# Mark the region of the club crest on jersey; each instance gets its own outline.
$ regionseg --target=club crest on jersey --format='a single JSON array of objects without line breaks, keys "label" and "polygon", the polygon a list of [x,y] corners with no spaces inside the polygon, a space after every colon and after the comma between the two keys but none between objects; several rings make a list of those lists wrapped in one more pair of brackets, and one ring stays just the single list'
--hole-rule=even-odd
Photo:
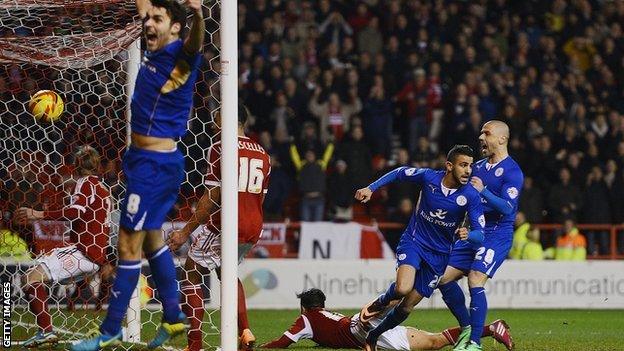
[{"label": "club crest on jersey", "polygon": [[411,176],[416,172],[416,168],[409,168],[405,170],[405,174],[408,176]]},{"label": "club crest on jersey", "polygon": [[511,187],[507,189],[507,193],[511,199],[515,199],[519,194],[518,189],[514,187]]},{"label": "club crest on jersey", "polygon": [[438,218],[442,220],[445,219],[446,215],[448,211],[445,211],[441,209],[437,209],[435,213],[432,211],[428,212],[431,217]]},{"label": "club crest on jersey", "polygon": [[502,168],[498,168],[497,170],[496,168],[495,175],[496,177],[500,177],[504,172],[504,169]]},{"label": "club crest on jersey", "polygon": [[486,222],[485,219],[484,215],[480,215],[478,219],[478,221],[481,227],[485,227]]},{"label": "club crest on jersey", "polygon": [[456,199],[456,203],[460,206],[465,206],[467,202],[467,200],[465,196],[463,195],[459,195]]}]

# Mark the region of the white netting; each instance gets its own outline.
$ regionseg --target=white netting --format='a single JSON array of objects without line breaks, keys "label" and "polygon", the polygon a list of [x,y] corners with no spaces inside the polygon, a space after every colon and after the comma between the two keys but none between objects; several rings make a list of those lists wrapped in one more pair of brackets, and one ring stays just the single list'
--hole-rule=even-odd
[{"label": "white netting", "polygon": [[[69,229],[66,222],[42,221],[21,227],[12,221],[13,211],[22,206],[38,209],[59,209],[68,203],[76,177],[72,175],[73,154],[80,145],[90,145],[100,153],[102,161],[101,179],[110,190],[115,209],[124,194],[124,181],[120,166],[127,139],[126,111],[129,67],[139,62],[130,62],[129,48],[136,44],[141,32],[141,24],[136,12],[134,0],[0,0],[0,181],[0,206],[3,212],[3,226],[0,230],[0,279],[13,282],[13,342],[20,342],[35,334],[38,328],[21,288],[19,279],[33,264],[33,260],[19,255],[20,243],[27,245],[31,257],[67,243]],[[187,220],[203,191],[202,181],[206,168],[205,151],[217,139],[211,126],[213,112],[218,108],[218,46],[219,13],[218,2],[206,1],[204,7],[207,32],[204,48],[204,58],[196,85],[193,110],[188,133],[178,145],[186,157],[187,176],[182,188],[178,202],[172,210],[163,230],[168,231]],[[72,281],[68,284],[50,286],[48,303],[54,329],[65,340],[82,339],[104,317],[107,304],[107,290],[97,274],[83,283]],[[67,108],[60,120],[51,125],[37,122],[26,110],[30,95],[41,89],[55,90],[63,99]],[[150,296],[153,285],[148,266],[144,265],[145,282],[141,315],[141,342],[150,341],[160,321],[160,304]],[[216,346],[218,331],[213,320],[213,312],[207,311],[203,326],[205,347]],[[181,337],[169,344],[178,349],[186,347],[186,339]],[[113,219],[111,242],[116,243],[117,221]],[[184,276],[179,266],[179,278]]]}]

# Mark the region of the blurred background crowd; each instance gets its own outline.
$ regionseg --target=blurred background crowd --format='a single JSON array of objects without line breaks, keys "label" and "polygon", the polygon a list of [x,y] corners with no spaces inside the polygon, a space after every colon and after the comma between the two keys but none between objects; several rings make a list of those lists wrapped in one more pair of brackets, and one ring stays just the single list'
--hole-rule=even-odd
[{"label": "blurred background crowd", "polygon": [[[377,192],[369,205],[354,204],[353,192],[397,165],[442,168],[446,151],[454,144],[469,144],[478,152],[478,134],[483,123],[494,118],[505,121],[511,127],[510,154],[520,163],[526,178],[521,198],[519,224],[553,223],[622,224],[624,215],[624,1],[557,0],[553,1],[465,1],[369,0],[365,1],[239,0],[239,95],[253,115],[247,132],[271,154],[272,169],[270,187],[265,203],[266,221],[293,220],[376,221],[406,223],[415,203],[418,190],[410,184],[395,184]],[[119,182],[119,157],[125,145],[124,112],[114,67],[102,66],[83,79],[86,85],[73,88],[74,94],[94,100],[68,109],[67,129],[79,131],[53,147],[62,148],[57,161],[61,164],[71,145],[87,143],[96,146],[105,158],[104,177],[111,186]],[[172,218],[187,218],[201,192],[201,181],[205,165],[204,155],[214,133],[208,126],[217,103],[219,66],[216,47],[208,43],[195,99],[197,110],[181,146],[187,153],[189,177]],[[10,111],[20,111],[18,95],[25,97],[32,91],[58,85],[53,74],[27,72],[22,65],[7,65],[0,73],[0,97],[15,102]],[[36,152],[14,174],[4,170],[5,192],[20,187],[20,179],[26,179]],[[609,237],[599,231],[586,232],[590,254],[608,252]],[[108,116],[95,124],[87,120],[89,115]],[[214,22],[208,24],[209,31],[215,32]],[[28,118],[15,112],[11,118]],[[618,247],[624,252],[624,237]],[[215,33],[207,39],[219,40]]]}]

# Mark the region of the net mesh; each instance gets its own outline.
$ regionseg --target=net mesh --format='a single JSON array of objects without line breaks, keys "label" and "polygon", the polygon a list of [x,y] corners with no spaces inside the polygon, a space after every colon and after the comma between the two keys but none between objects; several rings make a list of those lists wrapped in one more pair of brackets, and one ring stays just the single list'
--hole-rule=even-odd
[{"label": "net mesh", "polygon": [[[0,186],[3,217],[0,241],[1,279],[12,282],[14,308],[12,318],[14,343],[19,343],[38,332],[36,318],[28,309],[28,303],[20,279],[36,262],[34,258],[69,244],[70,223],[63,221],[35,221],[25,225],[16,224],[13,214],[20,207],[48,210],[60,209],[68,204],[76,182],[73,156],[80,146],[90,145],[100,153],[102,164],[100,178],[110,192],[113,204],[110,241],[116,246],[118,208],[125,190],[120,161],[128,141],[126,106],[128,99],[129,68],[139,62],[130,62],[129,48],[136,46],[141,32],[141,22],[137,15],[134,0],[0,0]],[[189,123],[189,132],[178,144],[186,159],[186,177],[177,202],[163,228],[165,234],[185,223],[203,192],[203,179],[207,166],[204,153],[218,137],[211,126],[214,113],[219,106],[219,59],[218,54],[219,2],[204,1],[204,16],[207,29],[203,59],[194,95],[194,106]],[[71,278],[64,284],[50,284],[48,303],[54,329],[65,343],[86,337],[105,315],[109,285],[95,273],[84,280]],[[149,269],[145,263],[141,280],[141,311],[128,311],[129,316],[140,316],[141,343],[151,340],[160,322],[161,310]],[[37,121],[26,111],[30,96],[43,88],[57,92],[65,102],[65,113],[54,124]],[[207,311],[203,324],[205,347],[216,346],[218,331],[214,322],[214,311]],[[182,247],[176,258],[179,279],[184,279],[185,273],[182,269],[186,248]],[[179,350],[187,345],[185,338],[178,338],[169,345]],[[128,349],[133,345],[126,343],[123,348]],[[209,289],[207,277],[204,289]],[[208,300],[209,290],[204,295]]]}]

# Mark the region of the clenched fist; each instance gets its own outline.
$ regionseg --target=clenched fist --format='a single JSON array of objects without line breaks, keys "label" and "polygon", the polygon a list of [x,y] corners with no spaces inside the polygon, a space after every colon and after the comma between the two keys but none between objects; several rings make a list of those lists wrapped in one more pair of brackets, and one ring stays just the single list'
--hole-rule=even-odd
[{"label": "clenched fist", "polygon": [[355,199],[363,203],[364,203],[368,202],[371,198],[373,192],[370,188],[366,187],[364,188],[358,189],[355,194]]}]

